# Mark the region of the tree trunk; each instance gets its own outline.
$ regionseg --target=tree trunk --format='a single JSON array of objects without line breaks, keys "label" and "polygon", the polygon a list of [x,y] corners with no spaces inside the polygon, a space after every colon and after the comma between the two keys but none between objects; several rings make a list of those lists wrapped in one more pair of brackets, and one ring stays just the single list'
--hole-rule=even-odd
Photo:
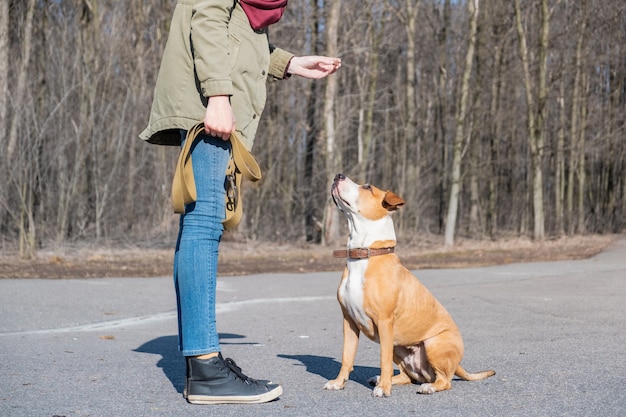
[{"label": "tree trunk", "polygon": [[[451,11],[450,0],[444,0],[443,11],[443,15],[438,36],[438,65],[439,73],[437,89],[437,102],[435,135],[436,133],[435,143],[441,143],[441,148],[440,171],[438,187],[439,206],[438,209],[438,232],[441,233],[445,227],[444,215],[445,211],[448,182],[448,171],[447,169],[449,156],[446,144],[447,140],[447,129],[446,114],[448,105],[447,94],[447,45],[448,39],[447,34],[448,26],[450,26],[450,20]],[[439,7],[436,3],[434,7]]]},{"label": "tree trunk", "polygon": [[[8,114],[7,107],[9,92],[9,59],[10,53],[9,46],[9,1],[0,1],[0,137],[7,137],[8,132],[7,125],[7,118]],[[9,176],[9,169],[8,158],[6,159],[7,150],[3,142],[0,146],[0,152],[2,152],[2,156],[0,156],[0,177],[7,180]],[[0,231],[5,232],[10,226],[9,216],[2,213],[9,208],[3,207],[0,210]],[[0,187],[0,201],[8,201],[8,192],[7,187]]]},{"label": "tree trunk", "polygon": [[477,25],[479,6],[479,0],[469,0],[467,3],[470,22],[469,38],[468,47],[465,59],[465,65],[462,77],[461,94],[456,116],[456,129],[454,143],[450,193],[448,212],[446,220],[444,243],[446,247],[454,245],[454,237],[458,212],[459,198],[461,186],[461,164],[465,121],[466,117],[471,73],[476,43]]},{"label": "tree trunk", "polygon": [[[337,80],[336,76],[332,75],[326,78],[326,87],[325,91],[323,116],[326,135],[326,155],[327,159],[326,166],[326,172],[330,174],[327,181],[331,180],[337,172],[341,163],[340,159],[341,153],[336,151],[335,114],[335,102],[337,91]],[[340,16],[341,4],[341,0],[332,0],[330,3],[330,8],[326,23],[326,49],[327,55],[333,57],[338,56],[338,31]],[[326,211],[325,233],[321,234],[323,235],[327,243],[336,243],[339,239],[339,230],[340,219],[339,212],[334,206],[330,198],[328,199]]]},{"label": "tree trunk", "polygon": [[529,56],[526,40],[526,36],[522,21],[520,4],[519,0],[515,0],[515,9],[516,25],[519,42],[519,51],[522,63],[526,96],[528,141],[531,153],[532,189],[533,225],[533,237],[537,240],[543,240],[545,235],[544,222],[542,165],[544,128],[546,87],[545,83],[548,39],[549,17],[547,6],[547,0],[542,0],[542,21],[539,52],[539,66],[537,111],[534,107],[533,86],[530,73]]},{"label": "tree trunk", "polygon": [[361,87],[362,93],[362,98],[359,111],[359,127],[358,131],[359,151],[358,159],[359,167],[359,176],[361,180],[367,181],[370,176],[370,169],[373,161],[371,157],[374,144],[374,134],[373,123],[377,92],[381,35],[382,30],[377,28],[378,24],[373,15],[370,8],[368,8],[368,21],[369,51],[368,69],[362,78],[363,80]]},{"label": "tree trunk", "polygon": [[[584,147],[580,141],[585,139],[579,130],[579,125],[582,125],[581,117],[582,99],[581,91],[582,85],[582,61],[583,47],[586,30],[587,11],[587,4],[586,0],[582,0],[581,5],[581,20],[577,32],[578,36],[577,38],[574,68],[575,72],[573,84],[571,112],[570,137],[569,171],[568,176],[566,211],[568,222],[568,231],[570,235],[576,232],[577,226],[581,226],[580,219],[575,219],[574,214],[574,192],[576,188],[576,183],[574,179],[577,172],[578,183],[579,187],[584,185]],[[578,188],[579,195],[578,204],[582,206],[583,188]],[[582,229],[577,231],[581,233]]]},{"label": "tree trunk", "polygon": [[566,123],[565,98],[565,84],[562,77],[560,85],[560,92],[558,100],[559,108],[559,128],[555,153],[555,161],[554,165],[555,175],[554,186],[556,233],[560,236],[565,235],[564,220],[564,177],[565,172],[564,155],[564,150]]},{"label": "tree trunk", "polygon": [[586,99],[589,86],[588,77],[585,73],[582,78],[582,85],[584,93],[581,102],[581,125],[578,142],[578,154],[579,158],[578,163],[578,193],[577,210],[578,218],[577,225],[578,233],[583,234],[585,233],[585,203],[584,205],[586,185],[585,142],[587,119],[587,110]]},{"label": "tree trunk", "polygon": [[480,139],[478,134],[472,137],[472,125],[471,122],[468,134],[470,142],[470,207],[469,230],[471,236],[476,237],[482,234],[482,227],[480,217],[480,202],[479,177],[479,167]]},{"label": "tree trunk", "polygon": [[498,217],[499,213],[498,206],[498,185],[500,158],[500,151],[501,119],[499,115],[502,78],[501,80],[502,70],[503,52],[504,48],[503,41],[498,41],[493,61],[493,75],[491,85],[490,117],[492,118],[490,129],[490,165],[491,169],[489,177],[489,199],[488,206],[489,206],[487,218],[489,236],[494,239],[498,230]]},{"label": "tree trunk", "polygon": [[409,153],[409,144],[415,141],[417,148],[419,139],[416,134],[417,130],[416,123],[417,123],[416,98],[416,67],[415,62],[417,54],[416,51],[416,41],[417,19],[419,8],[419,1],[411,0],[405,0],[405,6],[406,14],[405,29],[407,37],[406,56],[406,86],[404,99],[406,116],[406,129],[402,137],[402,144],[397,156],[401,157],[397,168],[400,172],[400,182],[398,190],[401,196],[406,194],[406,183],[415,184],[419,184],[419,175],[418,177],[419,164],[415,165],[415,170],[408,170],[407,161]]},{"label": "tree trunk", "polygon": [[18,124],[25,96],[22,92],[26,90],[26,84],[32,49],[33,18],[35,10],[36,0],[28,0],[28,4],[26,7],[26,16],[24,24],[24,29],[22,41],[22,55],[19,70],[17,76],[16,92],[14,102],[14,110],[13,117],[11,121],[7,149],[6,158],[9,162],[13,156],[17,142]]},{"label": "tree trunk", "polygon": [[[33,216],[33,187],[34,179],[32,173],[34,161],[32,156],[35,146],[34,141],[28,141],[24,144],[30,148],[24,154],[25,158],[19,157],[23,166],[19,167],[21,177],[17,187],[20,203],[18,220],[19,240],[19,254],[21,258],[29,259],[35,256],[36,248],[35,222]],[[17,76],[17,81],[13,104],[14,108],[11,118],[6,156],[7,164],[13,163],[18,137],[18,126],[24,122],[22,118],[25,111],[23,108],[26,96],[25,94],[32,54],[33,23],[36,6],[35,0],[29,0],[27,6],[21,45],[21,59]],[[31,129],[25,129],[24,135],[32,133]]]},{"label": "tree trunk", "polygon": [[547,100],[547,79],[550,12],[548,6],[548,0],[542,0],[541,7],[541,30],[539,50],[538,98],[537,121],[536,130],[537,128],[536,138],[537,142],[535,147],[536,153],[533,158],[534,166],[534,185],[533,194],[534,228],[534,238],[542,241],[545,237],[545,215],[543,191],[544,184],[543,177],[543,157],[546,138]]},{"label": "tree trunk", "polygon": [[[8,62],[9,64],[9,0],[0,2],[0,122],[1,136],[4,137],[7,133],[6,125],[8,89],[9,85],[8,81],[9,69]],[[6,166],[4,160],[2,165]]]},{"label": "tree trunk", "polygon": [[[316,182],[314,164],[320,134],[315,110],[318,105],[318,83],[314,82],[309,82],[310,89],[308,97],[306,120],[307,125],[305,151],[304,176],[305,188],[304,192],[305,198],[304,218],[305,228],[305,238],[307,242],[312,242],[319,243],[320,239],[315,220],[316,217],[315,204],[314,200],[315,196]],[[310,41],[314,48],[313,53],[318,55],[319,24],[319,8],[316,4],[313,9],[315,14],[312,20],[313,28],[313,39]]]}]

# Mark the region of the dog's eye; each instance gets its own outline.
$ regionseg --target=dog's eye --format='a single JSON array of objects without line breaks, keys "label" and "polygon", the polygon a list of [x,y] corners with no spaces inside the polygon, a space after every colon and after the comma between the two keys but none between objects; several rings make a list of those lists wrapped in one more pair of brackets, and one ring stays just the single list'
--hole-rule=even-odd
[{"label": "dog's eye", "polygon": [[366,190],[371,190],[371,185],[369,184],[365,184],[361,187]]}]

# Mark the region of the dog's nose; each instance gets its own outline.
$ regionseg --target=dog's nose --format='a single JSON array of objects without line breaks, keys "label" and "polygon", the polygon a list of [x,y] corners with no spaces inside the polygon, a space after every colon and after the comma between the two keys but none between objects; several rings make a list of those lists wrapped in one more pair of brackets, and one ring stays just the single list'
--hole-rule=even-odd
[{"label": "dog's nose", "polygon": [[338,175],[337,173],[334,179],[334,181],[340,181],[345,179],[346,178],[344,174],[339,173]]}]

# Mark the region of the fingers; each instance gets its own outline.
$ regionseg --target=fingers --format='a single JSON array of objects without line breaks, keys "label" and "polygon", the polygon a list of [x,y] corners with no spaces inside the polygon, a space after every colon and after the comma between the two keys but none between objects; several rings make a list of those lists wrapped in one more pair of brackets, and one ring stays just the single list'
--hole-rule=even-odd
[{"label": "fingers", "polygon": [[231,132],[235,129],[234,123],[227,127],[219,123],[213,123],[215,122],[205,120],[204,123],[205,133],[211,136],[225,140],[229,140]]},{"label": "fingers", "polygon": [[205,132],[209,135],[214,137],[219,138],[225,141],[230,139],[230,132],[220,131],[213,129],[207,129],[205,125]]},{"label": "fingers", "polygon": [[336,70],[337,69],[341,66],[341,59],[339,58],[330,57],[322,56],[317,56],[315,57],[320,65],[324,65],[330,69],[332,68]]},{"label": "fingers", "polygon": [[306,56],[302,57],[295,57],[291,59],[290,73],[311,79],[318,79],[323,78],[337,71],[341,66],[341,59],[337,58],[322,56]]}]

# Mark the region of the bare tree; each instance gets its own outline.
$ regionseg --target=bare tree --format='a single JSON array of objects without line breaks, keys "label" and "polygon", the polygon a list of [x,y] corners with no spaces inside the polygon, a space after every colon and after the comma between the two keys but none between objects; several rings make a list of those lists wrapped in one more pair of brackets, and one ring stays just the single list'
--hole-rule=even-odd
[{"label": "bare tree", "polygon": [[[343,61],[342,70],[320,83],[298,78],[268,84],[268,101],[253,151],[264,171],[263,184],[244,187],[246,217],[237,234],[240,238],[319,242],[330,242],[336,212],[329,202],[328,185],[337,171],[397,191],[408,201],[396,223],[399,238],[419,239],[422,232],[480,237],[484,229],[491,238],[512,234],[537,237],[570,233],[616,233],[626,227],[626,151],[624,144],[626,112],[626,34],[623,30],[624,0],[589,1],[555,0],[505,2],[484,0],[473,17],[474,1],[429,0],[380,2],[347,0],[327,2],[290,2],[284,18],[270,29],[271,43],[299,54],[339,55]],[[172,239],[177,219],[170,211],[169,190],[177,149],[146,144],[136,138],[147,122],[155,81],[175,1],[167,0],[117,2],[108,0],[9,1],[0,5],[0,87],[5,86],[0,103],[0,124],[5,130],[1,143],[0,228],[3,247],[21,249],[24,256],[32,256],[39,245],[84,241]],[[472,18],[479,19],[472,38]],[[468,55],[474,41],[473,59]]]},{"label": "bare tree", "polygon": [[[336,139],[335,103],[337,92],[337,78],[332,76],[326,79],[326,85],[324,99],[324,107],[323,114],[326,137],[326,171],[332,174],[338,171],[340,163],[340,153],[337,152]],[[332,0],[326,21],[326,53],[330,56],[338,56],[338,30],[340,18],[341,4],[341,0]],[[336,242],[339,238],[339,213],[329,199],[325,208],[326,212],[325,217],[325,232],[323,235],[326,242]]]},{"label": "bare tree", "polygon": [[[0,119],[0,125],[6,132],[7,102],[8,81],[9,61],[9,1],[5,1],[0,4],[0,93]],[[7,133],[2,132],[3,136]]]},{"label": "bare tree", "polygon": [[[582,63],[583,45],[586,33],[586,15],[587,5],[586,0],[582,0],[581,5],[581,14],[577,39],[574,62],[574,76],[571,103],[570,128],[570,154],[569,166],[570,166],[567,190],[566,213],[569,220],[569,225],[568,230],[571,235],[577,226],[581,233],[584,229],[584,225],[582,219],[577,223],[574,218],[574,190],[578,187],[579,198],[578,203],[579,216],[584,217],[584,210],[582,206],[584,191],[584,173],[585,169],[584,162],[585,155],[584,148],[584,130],[580,129],[581,119],[581,109],[583,105],[582,82],[583,77],[582,68]],[[573,180],[576,173],[578,177],[578,184]]]},{"label": "bare tree", "polygon": [[448,195],[449,171],[448,173],[449,151],[446,145],[448,128],[447,127],[446,114],[448,110],[448,65],[449,55],[447,50],[448,46],[448,33],[450,26],[451,5],[450,0],[444,0],[443,9],[443,15],[440,24],[437,47],[438,53],[438,82],[436,87],[437,95],[437,100],[434,131],[437,143],[438,142],[444,145],[440,146],[441,152],[439,164],[439,185],[438,200],[439,204],[438,209],[438,231],[442,232],[445,227],[446,199]]},{"label": "bare tree", "polygon": [[534,239],[543,240],[545,236],[545,226],[543,200],[543,157],[545,138],[545,122],[547,90],[546,86],[547,68],[547,56],[549,29],[549,19],[548,0],[542,0],[540,4],[541,28],[539,46],[537,90],[536,100],[533,93],[534,89],[530,71],[529,53],[526,38],[526,32],[523,25],[521,8],[519,0],[515,0],[515,13],[519,44],[519,52],[522,63],[525,89],[528,138],[532,163],[532,179],[533,189],[532,193],[534,226],[533,231]]},{"label": "bare tree", "polygon": [[454,237],[458,211],[459,199],[461,184],[461,162],[463,150],[464,137],[466,130],[465,126],[469,93],[470,81],[476,43],[477,26],[479,9],[479,0],[471,0],[467,1],[469,20],[469,27],[468,46],[465,58],[461,87],[461,93],[456,115],[456,130],[454,142],[450,194],[444,240],[445,246],[452,246],[454,243]]}]

